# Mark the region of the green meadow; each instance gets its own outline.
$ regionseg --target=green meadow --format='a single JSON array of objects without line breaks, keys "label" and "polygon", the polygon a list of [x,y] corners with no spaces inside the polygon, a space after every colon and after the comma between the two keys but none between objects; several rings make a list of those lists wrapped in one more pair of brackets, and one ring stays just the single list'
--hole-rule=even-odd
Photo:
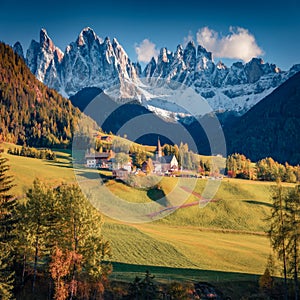
[{"label": "green meadow", "polygon": [[[114,220],[104,215],[103,235],[112,244],[113,279],[130,280],[137,274],[141,276],[147,268],[160,280],[208,280],[222,284],[227,281],[242,281],[257,282],[257,277],[263,273],[270,250],[269,241],[265,233],[268,227],[266,220],[271,208],[270,194],[273,183],[231,179],[224,178],[221,182],[219,188],[211,201],[205,205],[195,205],[180,208],[163,218],[148,223],[127,223]],[[49,161],[10,155],[6,153],[7,149],[15,145],[4,144],[5,152],[3,156],[8,158],[15,184],[13,192],[20,197],[37,177],[54,186],[62,182],[72,183],[76,182],[70,151],[56,150],[57,161]],[[177,178],[162,177],[156,186],[148,189],[137,189],[123,183],[107,178],[108,173],[104,174],[107,179],[104,183],[112,193],[129,202],[137,203],[154,201],[164,195],[168,195],[176,186],[187,185],[189,179],[179,182]],[[207,179],[196,179],[194,183],[194,194],[189,195],[184,204],[193,203],[199,200],[198,196],[204,189],[207,183]],[[84,169],[79,171],[88,179],[99,176],[97,170]],[[167,205],[173,205],[171,200]]]}]

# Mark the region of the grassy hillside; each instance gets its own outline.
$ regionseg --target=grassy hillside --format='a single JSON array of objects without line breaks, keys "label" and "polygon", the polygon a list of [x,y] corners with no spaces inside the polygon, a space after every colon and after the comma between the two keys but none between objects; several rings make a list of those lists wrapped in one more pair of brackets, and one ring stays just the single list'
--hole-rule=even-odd
[{"label": "grassy hillside", "polygon": [[[179,209],[164,219],[150,223],[138,224],[121,223],[106,217],[103,232],[104,236],[111,241],[113,252],[112,260],[116,266],[116,271],[111,275],[120,278],[130,278],[140,271],[139,266],[144,268],[156,268],[161,267],[158,272],[167,272],[173,278],[185,277],[189,279],[195,277],[202,269],[203,275],[207,271],[217,271],[219,275],[212,272],[212,279],[216,280],[216,276],[231,276],[229,272],[235,272],[236,279],[244,274],[262,274],[270,251],[268,239],[264,233],[267,225],[264,220],[270,211],[270,200],[269,195],[271,183],[259,182],[231,179],[223,179],[219,189],[215,196],[214,200],[201,209],[198,205]],[[15,194],[21,195],[31,184],[34,178],[38,177],[51,184],[55,185],[61,182],[76,182],[69,151],[56,151],[57,161],[53,162],[4,154],[3,155],[9,158],[9,163],[17,185],[14,189]],[[156,190],[138,190],[119,182],[109,180],[108,183],[110,191],[128,201],[137,202],[151,202],[158,195]],[[174,187],[178,179],[163,177],[159,184],[161,193],[167,194]],[[198,179],[195,188],[195,193],[201,193],[206,183],[205,179]],[[97,170],[84,170],[86,177],[91,178],[97,176]],[[197,195],[191,195],[187,201],[191,203],[197,200]],[[6,150],[12,145],[6,144],[4,146]],[[186,274],[179,271],[188,270]]]},{"label": "grassy hillside", "polygon": [[193,227],[158,225],[159,224],[128,225],[106,222],[104,226],[104,236],[111,241],[113,250],[113,261],[117,262],[142,265],[150,265],[178,268],[178,267],[196,269],[258,274],[263,272],[267,257],[270,251],[267,237],[262,234],[249,234],[240,232],[228,231],[206,230]]},{"label": "grassy hillside", "polygon": [[74,174],[71,161],[70,151],[64,150],[55,151],[57,157],[57,161],[50,161],[24,157],[11,155],[7,154],[7,149],[11,148],[20,147],[13,144],[3,143],[2,145],[4,148],[4,152],[3,156],[9,159],[9,164],[11,168],[11,173],[14,177],[14,182],[16,185],[12,191],[19,196],[23,194],[26,190],[32,183],[35,178],[39,178],[44,181],[48,182],[54,186],[62,182],[74,182],[75,180]]}]

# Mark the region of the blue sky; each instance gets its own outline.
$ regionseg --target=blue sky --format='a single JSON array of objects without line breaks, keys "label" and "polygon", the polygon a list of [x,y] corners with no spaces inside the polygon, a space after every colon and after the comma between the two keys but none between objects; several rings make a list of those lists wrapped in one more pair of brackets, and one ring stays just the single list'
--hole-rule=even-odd
[{"label": "blue sky", "polygon": [[20,41],[24,49],[28,48],[31,39],[39,40],[39,30],[44,27],[56,45],[63,50],[70,42],[75,41],[80,31],[87,26],[93,28],[98,35],[103,38],[107,36],[117,38],[133,61],[138,59],[146,61],[149,55],[155,54],[162,46],[174,51],[179,43],[184,43],[193,36],[195,43],[200,42],[213,52],[215,61],[221,60],[229,65],[235,60],[247,61],[251,55],[262,57],[264,61],[274,63],[284,70],[290,68],[293,64],[300,63],[300,5],[298,0],[272,1],[259,0],[247,1],[203,1],[191,0],[171,1],[167,0],[161,1],[156,0],[150,1],[119,1],[76,1],[22,1],[0,0],[0,40],[12,45],[16,41]]}]

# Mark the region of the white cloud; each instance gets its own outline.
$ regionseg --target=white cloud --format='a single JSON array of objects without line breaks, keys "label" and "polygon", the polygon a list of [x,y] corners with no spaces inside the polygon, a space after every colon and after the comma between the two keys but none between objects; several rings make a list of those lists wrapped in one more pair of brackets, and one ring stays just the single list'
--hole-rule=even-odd
[{"label": "white cloud", "polygon": [[263,51],[257,44],[255,38],[247,29],[239,27],[236,28],[232,27],[229,28],[230,33],[225,36],[221,36],[215,31],[207,27],[199,29],[196,35],[197,37],[197,42],[209,51],[213,53],[214,56],[221,58],[240,59],[246,62],[250,60],[251,58],[263,55]]},{"label": "white cloud", "polygon": [[148,39],[144,39],[140,44],[136,44],[135,47],[135,49],[137,56],[138,61],[142,62],[147,63],[151,60],[152,57],[156,57],[155,58],[158,56],[159,52],[156,48],[156,45],[153,43]]}]

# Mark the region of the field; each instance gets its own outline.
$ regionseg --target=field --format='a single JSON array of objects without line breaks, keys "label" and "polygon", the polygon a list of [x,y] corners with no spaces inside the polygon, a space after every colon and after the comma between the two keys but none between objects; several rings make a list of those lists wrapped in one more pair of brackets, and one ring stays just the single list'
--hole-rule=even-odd
[{"label": "field", "polygon": [[[231,179],[223,179],[217,192],[212,201],[203,207],[196,205],[178,209],[173,213],[161,219],[146,223],[127,223],[104,217],[103,236],[111,242],[113,252],[112,261],[114,266],[113,279],[132,280],[136,274],[141,275],[148,269],[161,281],[180,280],[194,280],[211,281],[221,286],[226,282],[235,282],[246,281],[250,284],[257,285],[258,276],[264,272],[267,258],[270,253],[269,240],[264,232],[268,227],[266,219],[270,211],[270,194],[272,183],[268,183]],[[21,196],[31,184],[35,176],[54,186],[62,182],[76,182],[69,152],[60,150],[56,152],[58,160],[54,162],[9,155],[5,153],[2,155],[8,158],[11,166],[11,173],[15,179],[14,193]],[[169,178],[163,177],[159,183],[159,188],[155,187],[149,190],[135,189],[120,182],[109,180],[105,183],[111,192],[129,202],[151,202],[161,195],[169,193],[177,183],[178,178]],[[186,203],[195,203],[197,199],[197,194],[203,192],[207,179],[198,179],[194,188],[195,194],[188,197]],[[92,178],[98,175],[96,170],[83,170],[84,178]],[[5,152],[10,145],[5,144]]]}]

